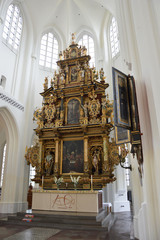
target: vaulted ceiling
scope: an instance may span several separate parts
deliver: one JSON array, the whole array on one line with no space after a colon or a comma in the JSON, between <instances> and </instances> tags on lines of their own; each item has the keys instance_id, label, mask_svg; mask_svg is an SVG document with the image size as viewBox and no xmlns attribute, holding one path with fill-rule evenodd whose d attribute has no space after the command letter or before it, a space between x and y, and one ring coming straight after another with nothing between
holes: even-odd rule
<instances>
[{"instance_id":1,"label":"vaulted ceiling","mask_svg":"<svg viewBox=\"0 0 160 240\"><path fill-rule=\"evenodd\" d=\"M98 36L101 30L101 26L102 26L108 12L108 10L112 12L114 11L114 0L44 0L24 0L30 19L33 25L34 32L37 34L51 27L55 27L56 30L64 36L70 36L70 33L80 31L83 26L87 29L91 29Z\"/></svg>"}]
</instances>

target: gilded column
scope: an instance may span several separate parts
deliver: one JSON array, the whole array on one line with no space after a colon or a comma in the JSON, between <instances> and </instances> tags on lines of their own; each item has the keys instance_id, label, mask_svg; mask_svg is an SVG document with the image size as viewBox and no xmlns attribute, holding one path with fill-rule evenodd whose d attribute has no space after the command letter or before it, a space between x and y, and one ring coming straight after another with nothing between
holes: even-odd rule
<instances>
[{"instance_id":1,"label":"gilded column","mask_svg":"<svg viewBox=\"0 0 160 240\"><path fill-rule=\"evenodd\" d=\"M88 158L88 137L84 137L84 173L88 173L89 169Z\"/></svg>"},{"instance_id":2,"label":"gilded column","mask_svg":"<svg viewBox=\"0 0 160 240\"><path fill-rule=\"evenodd\" d=\"M61 94L61 104L60 117L60 125L62 126L63 125L64 115L64 108L63 103L64 105L64 100L63 91Z\"/></svg>"},{"instance_id":3,"label":"gilded column","mask_svg":"<svg viewBox=\"0 0 160 240\"><path fill-rule=\"evenodd\" d=\"M39 158L38 162L41 163L42 159L42 140L39 140Z\"/></svg>"},{"instance_id":4,"label":"gilded column","mask_svg":"<svg viewBox=\"0 0 160 240\"><path fill-rule=\"evenodd\" d=\"M103 136L103 148L104 156L103 169L103 173L106 174L109 170L109 165L108 150L108 137L107 136Z\"/></svg>"},{"instance_id":5,"label":"gilded column","mask_svg":"<svg viewBox=\"0 0 160 240\"><path fill-rule=\"evenodd\" d=\"M41 173L43 176L43 171L44 171L42 167L43 166L42 162L43 156L43 141L41 140L39 140L39 154L38 163L38 167L36 169L38 177Z\"/></svg>"},{"instance_id":6,"label":"gilded column","mask_svg":"<svg viewBox=\"0 0 160 240\"><path fill-rule=\"evenodd\" d=\"M58 157L59 149L59 139L57 139L59 138L55 139L55 158L54 171L55 174L58 174L58 159L59 155Z\"/></svg>"}]
</instances>

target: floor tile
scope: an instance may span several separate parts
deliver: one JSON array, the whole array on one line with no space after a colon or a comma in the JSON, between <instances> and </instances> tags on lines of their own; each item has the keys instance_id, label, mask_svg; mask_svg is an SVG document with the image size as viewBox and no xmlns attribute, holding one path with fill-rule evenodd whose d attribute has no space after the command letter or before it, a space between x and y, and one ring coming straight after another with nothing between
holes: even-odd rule
<instances>
[{"instance_id":1,"label":"floor tile","mask_svg":"<svg viewBox=\"0 0 160 240\"><path fill-rule=\"evenodd\" d=\"M49 228L32 227L7 224L4 222L0 224L0 240L55 240L127 240L134 239L133 232L133 227L132 216L130 212L122 212L120 213L115 213L114 216L114 220L115 220L113 225L108 233L104 231L98 231L72 230L63 229L61 230ZM130 239L131 235L132 233L132 239L131 237Z\"/></svg>"},{"instance_id":2,"label":"floor tile","mask_svg":"<svg viewBox=\"0 0 160 240\"><path fill-rule=\"evenodd\" d=\"M107 234L106 232L92 231L85 231L69 230L64 230L54 236L49 238L48 240L95 240L93 239L98 240L106 240Z\"/></svg>"},{"instance_id":3,"label":"floor tile","mask_svg":"<svg viewBox=\"0 0 160 240\"><path fill-rule=\"evenodd\" d=\"M50 237L54 235L59 232L61 231L57 229L43 228L30 228L26 230L15 234L9 237L3 239L6 240L46 240Z\"/></svg>"},{"instance_id":4,"label":"floor tile","mask_svg":"<svg viewBox=\"0 0 160 240\"><path fill-rule=\"evenodd\" d=\"M26 226L10 225L6 224L8 225L2 224L4 225L0 225L0 240L2 240L8 237L17 233L25 230L29 228Z\"/></svg>"}]
</instances>

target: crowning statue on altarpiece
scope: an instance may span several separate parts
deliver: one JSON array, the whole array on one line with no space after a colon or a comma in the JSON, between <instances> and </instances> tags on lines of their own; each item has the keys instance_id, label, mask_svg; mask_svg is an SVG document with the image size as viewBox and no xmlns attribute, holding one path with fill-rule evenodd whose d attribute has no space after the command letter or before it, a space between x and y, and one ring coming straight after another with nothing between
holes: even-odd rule
<instances>
[{"instance_id":1,"label":"crowning statue on altarpiece","mask_svg":"<svg viewBox=\"0 0 160 240\"><path fill-rule=\"evenodd\" d=\"M99 72L89 66L90 56L86 54L86 48L75 43L73 34L71 45L64 51L59 53L60 59L57 63L59 70L55 72L50 86L48 86L48 79L45 77L44 88L44 92L40 93L43 98L42 109L37 109L34 113L34 118L37 122L36 134L39 138L38 144L27 151L25 156L28 163L36 167L36 174L34 181L41 184L43 175L43 188L55 189L54 178L64 177L60 188L65 189L72 189L73 187L70 176L81 176L77 188L82 189L90 188L91 178L93 182L93 189L101 189L107 183L115 181L114 170L114 166L119 164L119 160L118 147L110 139L110 133L113 128L113 102L109 101L108 95L106 98L105 90L110 85L105 82L103 67ZM36 161L32 160L34 151L36 154Z\"/></svg>"}]
</instances>

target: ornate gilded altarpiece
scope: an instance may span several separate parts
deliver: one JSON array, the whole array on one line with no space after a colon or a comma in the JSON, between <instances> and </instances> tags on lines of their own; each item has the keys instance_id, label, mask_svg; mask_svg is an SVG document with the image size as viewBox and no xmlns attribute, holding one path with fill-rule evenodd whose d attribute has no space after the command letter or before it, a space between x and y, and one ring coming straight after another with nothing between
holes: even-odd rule
<instances>
[{"instance_id":1,"label":"ornate gilded altarpiece","mask_svg":"<svg viewBox=\"0 0 160 240\"><path fill-rule=\"evenodd\" d=\"M33 120L37 121L37 127L34 131L38 137L38 141L36 145L28 149L25 156L27 162L36 168L36 175L33 180L47 189L57 189L54 181L54 177L63 177L63 181L59 189L73 189L73 184L69 175L76 176L81 176L76 189L90 189L92 180L93 189L101 189L106 184L115 181L114 170L115 165L119 165L119 159L118 148L110 138L110 133L113 128L113 104L106 95L105 92L109 85L105 81L104 72L102 68L99 72L93 67L89 67L90 56L86 54L86 48L79 46L75 43L73 34L71 45L59 55L60 59L57 63L58 67L58 71L54 73L54 75L49 87L47 78L45 78L44 85L44 91L40 93L43 98L42 108L35 111Z\"/></svg>"}]
</instances>

